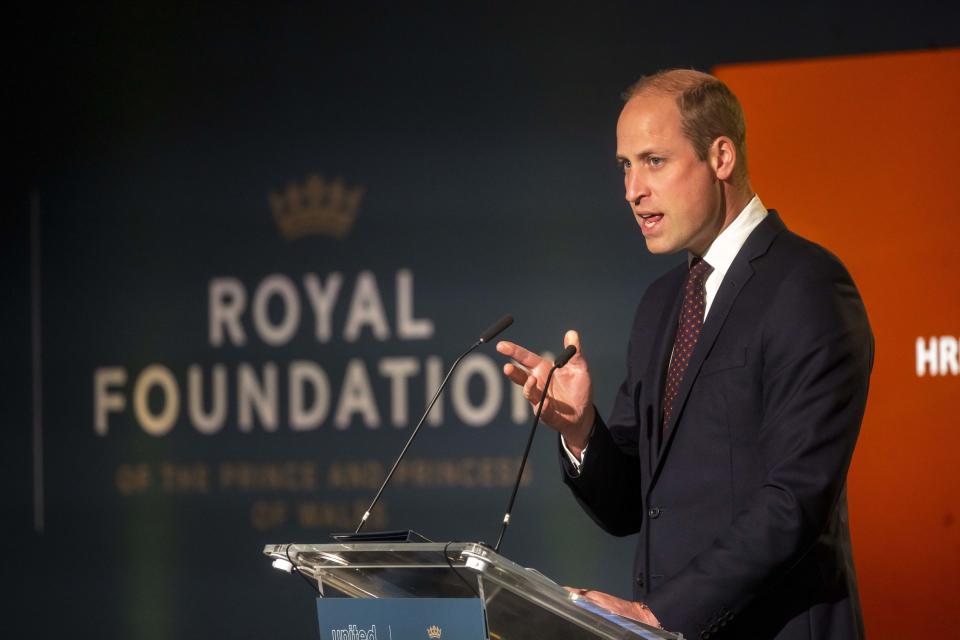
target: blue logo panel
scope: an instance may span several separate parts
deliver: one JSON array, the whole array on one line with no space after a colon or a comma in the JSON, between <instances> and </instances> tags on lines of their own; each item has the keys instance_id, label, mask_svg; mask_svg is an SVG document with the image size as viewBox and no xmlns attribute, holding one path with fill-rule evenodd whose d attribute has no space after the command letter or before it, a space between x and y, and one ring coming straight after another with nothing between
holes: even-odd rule
<instances>
[{"instance_id":1,"label":"blue logo panel","mask_svg":"<svg viewBox=\"0 0 960 640\"><path fill-rule=\"evenodd\" d=\"M321 640L486 640L487 636L483 609L479 598L387 598L379 599L317 598L317 609Z\"/></svg>"}]
</instances>

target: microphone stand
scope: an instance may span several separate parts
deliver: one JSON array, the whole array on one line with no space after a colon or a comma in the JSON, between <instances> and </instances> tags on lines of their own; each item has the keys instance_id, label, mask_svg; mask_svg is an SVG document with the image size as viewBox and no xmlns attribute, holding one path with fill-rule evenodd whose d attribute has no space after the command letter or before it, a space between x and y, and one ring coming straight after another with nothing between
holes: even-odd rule
<instances>
[{"instance_id":1,"label":"microphone stand","mask_svg":"<svg viewBox=\"0 0 960 640\"><path fill-rule=\"evenodd\" d=\"M412 432L394 463L388 473L384 481L363 516L354 533L359 533L361 529L369 518L372 510L380 498L382 493L389 482L411 444L418 433L427 416L438 399L446 385L448 380L462 359L471 353L483 343L478 341L457 358L443 380L429 404L425 412Z\"/></svg>"},{"instance_id":2,"label":"microphone stand","mask_svg":"<svg viewBox=\"0 0 960 640\"><path fill-rule=\"evenodd\" d=\"M369 518L372 510L379 500L383 492L433 407L462 359L471 353L481 345L493 339L513 322L513 316L506 315L485 331L475 343L458 357L450 368L427 407L424 413L409 437L369 506L363 515L353 535L359 534L364 525Z\"/></svg>"},{"instance_id":3,"label":"microphone stand","mask_svg":"<svg viewBox=\"0 0 960 640\"><path fill-rule=\"evenodd\" d=\"M511 518L511 514L534 438L547 397L547 393L555 371L563 367L576 352L576 347L570 345L565 350L555 361L549 372L545 382L543 394L537 408L532 426L529 433L525 449L507 508L502 521L502 526L493 552L499 552L500 547Z\"/></svg>"}]
</instances>

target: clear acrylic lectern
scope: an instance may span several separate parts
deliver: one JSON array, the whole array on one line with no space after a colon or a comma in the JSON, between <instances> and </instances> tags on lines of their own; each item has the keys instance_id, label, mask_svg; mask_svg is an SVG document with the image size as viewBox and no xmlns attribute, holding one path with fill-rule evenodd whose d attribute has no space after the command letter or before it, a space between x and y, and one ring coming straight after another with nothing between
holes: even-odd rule
<instances>
[{"instance_id":1,"label":"clear acrylic lectern","mask_svg":"<svg viewBox=\"0 0 960 640\"><path fill-rule=\"evenodd\" d=\"M582 599L576 599L562 587L536 571L522 567L478 543L409 543L353 542L354 543L268 545L263 549L266 556L292 564L301 573L316 580L323 596L346 596L358 598L479 597L484 606L490 637L505 640L540 640L544 638L632 640L637 638L679 640L681 636L617 616ZM330 588L340 593L330 593Z\"/></svg>"}]
</instances>

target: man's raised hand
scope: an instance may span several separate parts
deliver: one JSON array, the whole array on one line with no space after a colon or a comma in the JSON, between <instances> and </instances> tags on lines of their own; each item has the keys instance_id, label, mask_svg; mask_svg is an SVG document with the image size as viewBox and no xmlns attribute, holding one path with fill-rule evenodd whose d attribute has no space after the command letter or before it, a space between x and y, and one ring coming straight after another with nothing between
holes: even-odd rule
<instances>
[{"instance_id":1,"label":"man's raised hand","mask_svg":"<svg viewBox=\"0 0 960 640\"><path fill-rule=\"evenodd\" d=\"M577 348L577 352L564 367L555 371L541 417L542 421L562 434L568 448L577 456L587 443L595 415L592 399L592 386L587 362L583 355L578 332L571 330L564 335L564 347L572 344ZM524 396L536 408L543 394L543 385L552 365L552 361L547 360L512 342L502 341L497 343L497 351L515 361L504 365L503 372L512 382L522 387Z\"/></svg>"}]
</instances>

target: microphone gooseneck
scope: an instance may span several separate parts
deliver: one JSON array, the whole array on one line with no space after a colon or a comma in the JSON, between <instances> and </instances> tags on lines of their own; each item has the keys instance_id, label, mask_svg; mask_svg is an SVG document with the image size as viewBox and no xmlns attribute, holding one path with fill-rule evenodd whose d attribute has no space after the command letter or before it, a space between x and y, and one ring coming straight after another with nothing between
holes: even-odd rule
<instances>
[{"instance_id":1,"label":"microphone gooseneck","mask_svg":"<svg viewBox=\"0 0 960 640\"><path fill-rule=\"evenodd\" d=\"M481 345L490 341L513 323L513 317L508 314L499 319L496 323L487 328L480 336L478 340L456 359L439 386L419 421L409 437L369 506L363 515L354 533L359 534L396 470L448 382L452 374L463 359Z\"/></svg>"},{"instance_id":2,"label":"microphone gooseneck","mask_svg":"<svg viewBox=\"0 0 960 640\"><path fill-rule=\"evenodd\" d=\"M578 351L574 345L568 345L564 350L555 360L549 372L544 385L544 389L534 417L533 423L529 433L525 449L506 511L503 518L500 532L493 550L498 553L503 539L511 518L511 514L520 485L522 477L545 403L552 378L556 370L563 367L573 356Z\"/></svg>"}]
</instances>

